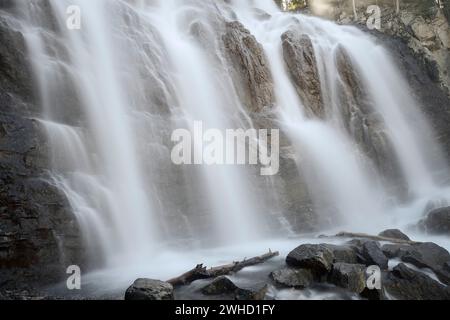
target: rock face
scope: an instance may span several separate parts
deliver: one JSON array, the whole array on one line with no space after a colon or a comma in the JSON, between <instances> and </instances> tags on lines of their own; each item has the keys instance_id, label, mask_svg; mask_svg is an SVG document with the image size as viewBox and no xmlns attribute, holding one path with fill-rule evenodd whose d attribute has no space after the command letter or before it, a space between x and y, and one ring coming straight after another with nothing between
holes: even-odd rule
<instances>
[{"instance_id":1,"label":"rock face","mask_svg":"<svg viewBox=\"0 0 450 320\"><path fill-rule=\"evenodd\" d=\"M449 46L449 29L448 8L450 4L448 0L441 0L444 4L442 10L435 1L421 0L410 1L406 0L399 2L400 7L397 9L395 2L388 0L381 0L376 3L381 10L381 28L379 31L388 35L397 37L406 43L411 50L427 65L430 76L437 81L439 81L448 93L450 77L449 70L448 52ZM372 13L367 11L368 6L374 3L368 0L362 0L355 3L357 16L355 20L353 4L351 0L327 0L333 3L334 10L318 12L314 6L312 6L313 13L326 16L343 24L356 23L366 27L368 20Z\"/></svg>"},{"instance_id":2,"label":"rock face","mask_svg":"<svg viewBox=\"0 0 450 320\"><path fill-rule=\"evenodd\" d=\"M6 14L0 13L0 41L2 45L0 49L0 290L32 286L36 288L60 280L69 265L75 264L80 265L84 263L80 255L82 243L79 238L78 228L65 197L49 183L50 179L45 173L49 166L47 141L38 123L31 118L39 113L39 107L35 104L37 100L33 87L31 72L27 58L25 43L22 34L14 30Z\"/></svg>"},{"instance_id":3,"label":"rock face","mask_svg":"<svg viewBox=\"0 0 450 320\"><path fill-rule=\"evenodd\" d=\"M377 2L381 10L381 29L371 31L367 29L367 20L370 15L365 11L372 2L363 0L355 2L358 15L356 23L353 14L352 0L328 0L333 3L335 10L320 13L312 7L313 14L319 14L343 24L356 24L362 29L369 32L388 48L400 69L408 81L413 93L421 103L424 112L431 121L434 130L440 142L445 148L447 159L450 159L450 131L448 125L450 118L450 113L447 107L450 103L450 59L449 42L450 36L449 15L450 1L444 0L444 9L439 9L437 4L433 1L424 0L410 1L404 0L400 2L400 9L398 13L392 0L381 0Z\"/></svg>"},{"instance_id":4,"label":"rock face","mask_svg":"<svg viewBox=\"0 0 450 320\"><path fill-rule=\"evenodd\" d=\"M329 277L329 281L334 284L338 286L346 289L352 292L358 293L362 293L366 287L366 278L365 274L366 266L358 264L339 263L335 263L333 266L332 271Z\"/></svg>"},{"instance_id":5,"label":"rock face","mask_svg":"<svg viewBox=\"0 0 450 320\"><path fill-rule=\"evenodd\" d=\"M283 53L286 64L298 94L302 101L309 115L321 118L325 117L325 112L322 98L320 78L319 74L313 45L310 38L306 35L302 34L297 30L292 30L282 34L282 39Z\"/></svg>"},{"instance_id":6,"label":"rock face","mask_svg":"<svg viewBox=\"0 0 450 320\"><path fill-rule=\"evenodd\" d=\"M244 26L238 22L230 22L226 24L226 31L223 37L223 42L233 70L232 71L237 84L235 87L242 101L249 111L255 112L263 110L266 107L271 107L274 103L275 97L274 97L272 76L269 69L269 65L264 54L262 47Z\"/></svg>"},{"instance_id":7,"label":"rock face","mask_svg":"<svg viewBox=\"0 0 450 320\"><path fill-rule=\"evenodd\" d=\"M326 246L320 245L310 245L306 244L298 247L289 253L286 259L287 264L292 267L309 269L318 275L322 275L326 274L331 270L334 257L332 252Z\"/></svg>"},{"instance_id":8,"label":"rock face","mask_svg":"<svg viewBox=\"0 0 450 320\"><path fill-rule=\"evenodd\" d=\"M274 280L276 284L281 286L294 288L301 289L309 287L314 281L314 277L313 273L309 270L305 269L301 269L283 268L285 269L278 270L271 273L270 277Z\"/></svg>"},{"instance_id":9,"label":"rock face","mask_svg":"<svg viewBox=\"0 0 450 320\"><path fill-rule=\"evenodd\" d=\"M379 236L389 238L403 240L410 241L411 239L405 234L401 231L397 229L389 229L380 233Z\"/></svg>"},{"instance_id":10,"label":"rock face","mask_svg":"<svg viewBox=\"0 0 450 320\"><path fill-rule=\"evenodd\" d=\"M173 290L173 286L171 284L163 282L158 280L144 279L137 279L127 290L125 296L125 300L174 300Z\"/></svg>"},{"instance_id":11,"label":"rock face","mask_svg":"<svg viewBox=\"0 0 450 320\"><path fill-rule=\"evenodd\" d=\"M402 179L401 172L393 147L390 142L386 130L384 121L380 115L372 106L372 102L370 97L358 70L347 51L343 46L339 45L335 54L338 72L341 82L338 88L338 93L341 111L345 126L350 135L354 137L358 145L368 158L373 160L375 164L385 179L389 180L390 184L400 186L404 183Z\"/></svg>"},{"instance_id":12,"label":"rock face","mask_svg":"<svg viewBox=\"0 0 450 320\"><path fill-rule=\"evenodd\" d=\"M445 208L441 208L431 211L424 220L422 220L419 224L421 228L430 233L441 234L445 234L450 235L450 207Z\"/></svg>"},{"instance_id":13,"label":"rock face","mask_svg":"<svg viewBox=\"0 0 450 320\"><path fill-rule=\"evenodd\" d=\"M422 273L414 270L408 267L404 264L400 264L394 268L393 272L388 275L384 282L385 289L389 296L391 296L396 299L409 300L450 300L450 292L449 287L444 286L438 282L434 280Z\"/></svg>"}]
</instances>

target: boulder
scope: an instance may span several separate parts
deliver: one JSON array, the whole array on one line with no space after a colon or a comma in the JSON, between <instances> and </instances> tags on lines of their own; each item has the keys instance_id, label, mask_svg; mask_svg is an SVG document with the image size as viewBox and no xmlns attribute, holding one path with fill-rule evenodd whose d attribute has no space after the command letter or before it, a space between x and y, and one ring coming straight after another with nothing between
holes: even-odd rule
<instances>
[{"instance_id":1,"label":"boulder","mask_svg":"<svg viewBox=\"0 0 450 320\"><path fill-rule=\"evenodd\" d=\"M374 241L366 241L362 246L361 254L363 261L366 265L377 265L382 269L387 269L388 267L388 260L386 256L384 254L378 242Z\"/></svg>"},{"instance_id":2,"label":"boulder","mask_svg":"<svg viewBox=\"0 0 450 320\"><path fill-rule=\"evenodd\" d=\"M201 290L202 293L206 295L221 295L231 293L237 290L238 288L229 278L225 276L222 276L215 279L209 284L203 288Z\"/></svg>"},{"instance_id":3,"label":"boulder","mask_svg":"<svg viewBox=\"0 0 450 320\"><path fill-rule=\"evenodd\" d=\"M401 231L397 229L387 229L379 234L380 237L384 237L389 238L403 240L410 241L411 239L405 234Z\"/></svg>"},{"instance_id":4,"label":"boulder","mask_svg":"<svg viewBox=\"0 0 450 320\"><path fill-rule=\"evenodd\" d=\"M3 45L0 48L0 88L10 94L14 94L20 96L25 102L32 102L35 97L35 93L33 89L31 66L27 57L27 48L23 34L11 28L1 15L0 18L0 39Z\"/></svg>"},{"instance_id":5,"label":"boulder","mask_svg":"<svg viewBox=\"0 0 450 320\"><path fill-rule=\"evenodd\" d=\"M147 279L137 279L127 290L125 296L125 300L174 300L174 289L172 285L168 283L157 280Z\"/></svg>"},{"instance_id":6,"label":"boulder","mask_svg":"<svg viewBox=\"0 0 450 320\"><path fill-rule=\"evenodd\" d=\"M238 289L235 293L234 299L237 300L242 300L246 301L251 300L257 301L260 300L264 300L266 296L268 289L268 287L269 286L265 285L261 287L251 288L250 289L238 288Z\"/></svg>"},{"instance_id":7,"label":"boulder","mask_svg":"<svg viewBox=\"0 0 450 320\"><path fill-rule=\"evenodd\" d=\"M407 300L450 300L450 288L443 285L421 272L412 269L402 263L395 267L392 273L391 272L383 282L384 288L388 297L396 299Z\"/></svg>"},{"instance_id":8,"label":"boulder","mask_svg":"<svg viewBox=\"0 0 450 320\"><path fill-rule=\"evenodd\" d=\"M366 266L360 264L336 263L334 263L329 279L330 282L338 286L346 289L352 292L358 293L362 293L366 287L366 279L365 274Z\"/></svg>"},{"instance_id":9,"label":"boulder","mask_svg":"<svg viewBox=\"0 0 450 320\"><path fill-rule=\"evenodd\" d=\"M228 277L224 276L220 276L212 281L212 282L200 290L204 295L213 296L224 296L229 297L235 300L264 300L268 289L267 285L262 287L250 288L240 288L232 281Z\"/></svg>"},{"instance_id":10,"label":"boulder","mask_svg":"<svg viewBox=\"0 0 450 320\"><path fill-rule=\"evenodd\" d=\"M270 276L274 281L278 285L286 287L290 287L299 289L303 289L308 287L312 284L314 280L314 276L311 271L306 269L302 269L284 268L271 273Z\"/></svg>"},{"instance_id":11,"label":"boulder","mask_svg":"<svg viewBox=\"0 0 450 320\"><path fill-rule=\"evenodd\" d=\"M382 246L382 250L386 257L390 259L399 258L400 258L410 250L411 250L411 246L406 244L386 244Z\"/></svg>"},{"instance_id":12,"label":"boulder","mask_svg":"<svg viewBox=\"0 0 450 320\"><path fill-rule=\"evenodd\" d=\"M425 219L420 222L419 226L427 232L437 234L443 234L450 235L450 207L445 207L447 208L442 208L436 209L430 212Z\"/></svg>"},{"instance_id":13,"label":"boulder","mask_svg":"<svg viewBox=\"0 0 450 320\"><path fill-rule=\"evenodd\" d=\"M298 247L289 253L286 259L286 263L290 266L296 268L304 268L312 271L316 275L322 275L326 274L331 271L334 258L332 251L328 249L326 245L320 245L306 244Z\"/></svg>"},{"instance_id":14,"label":"boulder","mask_svg":"<svg viewBox=\"0 0 450 320\"><path fill-rule=\"evenodd\" d=\"M325 115L323 100L321 90L320 76L318 70L314 49L311 39L307 35L299 33L298 30L290 30L282 35L283 56L288 70L289 71L297 92L304 105L309 116L316 116L322 119Z\"/></svg>"},{"instance_id":15,"label":"boulder","mask_svg":"<svg viewBox=\"0 0 450 320\"><path fill-rule=\"evenodd\" d=\"M336 263L342 262L340 263L356 264L358 261L357 253L355 249L355 248L350 245L339 245L327 244L323 244L323 246L324 246L332 252L334 259L333 257L333 262Z\"/></svg>"},{"instance_id":16,"label":"boulder","mask_svg":"<svg viewBox=\"0 0 450 320\"><path fill-rule=\"evenodd\" d=\"M390 258L399 258L404 262L409 263L419 268L427 268L432 270L443 283L450 284L450 255L447 250L433 243L417 243L419 244L406 245L388 244L384 245L382 249L386 256Z\"/></svg>"},{"instance_id":17,"label":"boulder","mask_svg":"<svg viewBox=\"0 0 450 320\"><path fill-rule=\"evenodd\" d=\"M412 245L413 249L406 252L401 258L405 262L410 263L414 265L419 268L428 268L432 270L436 274L440 281L444 282L446 284L450 284L450 272L446 267L450 261L450 255L448 251L434 243L420 243L422 244Z\"/></svg>"}]
</instances>

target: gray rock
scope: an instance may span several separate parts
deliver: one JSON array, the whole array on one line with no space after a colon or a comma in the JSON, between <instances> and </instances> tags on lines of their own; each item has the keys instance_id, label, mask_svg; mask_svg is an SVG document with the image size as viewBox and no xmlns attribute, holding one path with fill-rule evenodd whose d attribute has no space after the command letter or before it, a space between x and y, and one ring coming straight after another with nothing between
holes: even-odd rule
<instances>
[{"instance_id":1,"label":"gray rock","mask_svg":"<svg viewBox=\"0 0 450 320\"><path fill-rule=\"evenodd\" d=\"M309 287L314 281L314 277L313 273L309 270L305 269L284 268L271 273L270 276L275 282L277 284L281 286L302 289Z\"/></svg>"},{"instance_id":2,"label":"gray rock","mask_svg":"<svg viewBox=\"0 0 450 320\"><path fill-rule=\"evenodd\" d=\"M450 235L450 206L445 208L440 208L432 211L428 214L426 218L419 223L419 226L429 233Z\"/></svg>"},{"instance_id":3,"label":"gray rock","mask_svg":"<svg viewBox=\"0 0 450 320\"><path fill-rule=\"evenodd\" d=\"M352 292L358 293L362 293L366 287L366 279L365 274L366 266L359 264L335 263L329 277L329 281L334 284L338 286L346 289Z\"/></svg>"},{"instance_id":4,"label":"gray rock","mask_svg":"<svg viewBox=\"0 0 450 320\"><path fill-rule=\"evenodd\" d=\"M314 274L319 275L323 275L328 273L332 268L332 264L334 259L332 251L324 245L318 245L306 244L298 247L289 253L286 259L286 262L289 266L297 268L303 268L311 270Z\"/></svg>"},{"instance_id":5,"label":"gray rock","mask_svg":"<svg viewBox=\"0 0 450 320\"><path fill-rule=\"evenodd\" d=\"M310 116L315 116L321 118L325 116L321 87L320 78L313 46L311 40L307 35L299 33L297 30L290 30L282 35L282 42L284 59L298 94L305 106Z\"/></svg>"},{"instance_id":6,"label":"gray rock","mask_svg":"<svg viewBox=\"0 0 450 320\"><path fill-rule=\"evenodd\" d=\"M203 288L201 290L202 293L206 295L221 295L231 293L237 290L238 288L229 278L225 276L222 276L215 279L209 284Z\"/></svg>"},{"instance_id":7,"label":"gray rock","mask_svg":"<svg viewBox=\"0 0 450 320\"><path fill-rule=\"evenodd\" d=\"M382 250L386 257L390 259L396 258L400 258L408 252L408 250L411 250L411 246L406 244L386 244L382 246Z\"/></svg>"},{"instance_id":8,"label":"gray rock","mask_svg":"<svg viewBox=\"0 0 450 320\"><path fill-rule=\"evenodd\" d=\"M204 295L213 296L220 296L229 297L235 300L262 300L265 298L268 288L267 284L261 287L249 288L240 288L232 281L228 277L224 276L220 276L212 281L212 282L200 290Z\"/></svg>"},{"instance_id":9,"label":"gray rock","mask_svg":"<svg viewBox=\"0 0 450 320\"><path fill-rule=\"evenodd\" d=\"M382 269L387 269L388 267L388 260L381 249L381 248L378 242L374 241L368 241L363 244L361 252L362 254L362 258L364 259L364 263L367 265L377 265Z\"/></svg>"},{"instance_id":10,"label":"gray rock","mask_svg":"<svg viewBox=\"0 0 450 320\"><path fill-rule=\"evenodd\" d=\"M416 271L408 267L404 264L399 264L387 277L383 282L384 289L390 297L397 299L408 300L450 300L450 292L449 288L432 279L426 275L418 271Z\"/></svg>"},{"instance_id":11,"label":"gray rock","mask_svg":"<svg viewBox=\"0 0 450 320\"><path fill-rule=\"evenodd\" d=\"M386 256L390 258L398 258L419 268L427 268L432 270L443 283L450 284L450 255L447 250L433 243L420 243L416 244L408 245L388 244L384 245L382 249Z\"/></svg>"},{"instance_id":12,"label":"gray rock","mask_svg":"<svg viewBox=\"0 0 450 320\"><path fill-rule=\"evenodd\" d=\"M234 21L226 24L226 31L223 37L223 42L229 59L234 72L234 78L237 84L236 89L242 100L249 111L260 111L264 108L273 106L275 99L272 76L269 68L269 64L263 50L262 46L257 42L255 38L240 22Z\"/></svg>"},{"instance_id":13,"label":"gray rock","mask_svg":"<svg viewBox=\"0 0 450 320\"><path fill-rule=\"evenodd\" d=\"M401 231L397 229L387 229L379 234L379 236L389 238L403 240L410 241L411 239L405 234Z\"/></svg>"},{"instance_id":14,"label":"gray rock","mask_svg":"<svg viewBox=\"0 0 450 320\"><path fill-rule=\"evenodd\" d=\"M137 279L127 290L125 294L125 300L174 300L174 290L172 285L168 283L157 280L147 279Z\"/></svg>"},{"instance_id":15,"label":"gray rock","mask_svg":"<svg viewBox=\"0 0 450 320\"><path fill-rule=\"evenodd\" d=\"M433 243L422 243L411 246L414 249L408 251L401 257L402 261L412 264L419 268L428 268L435 272L439 279L441 281L446 284L450 284L450 272L446 267L450 261L450 256L449 252L445 249Z\"/></svg>"},{"instance_id":16,"label":"gray rock","mask_svg":"<svg viewBox=\"0 0 450 320\"><path fill-rule=\"evenodd\" d=\"M254 300L252 301L264 300L266 296L268 289L268 285L263 285L265 286L254 288L249 289L239 288L235 293L235 297L234 295L235 300L240 300L247 301Z\"/></svg>"},{"instance_id":17,"label":"gray rock","mask_svg":"<svg viewBox=\"0 0 450 320\"><path fill-rule=\"evenodd\" d=\"M332 253L334 258L333 261L335 263L339 263L339 262L343 263L356 264L358 261L357 253L354 247L350 245L340 245L324 244L322 245L329 249Z\"/></svg>"}]
</instances>

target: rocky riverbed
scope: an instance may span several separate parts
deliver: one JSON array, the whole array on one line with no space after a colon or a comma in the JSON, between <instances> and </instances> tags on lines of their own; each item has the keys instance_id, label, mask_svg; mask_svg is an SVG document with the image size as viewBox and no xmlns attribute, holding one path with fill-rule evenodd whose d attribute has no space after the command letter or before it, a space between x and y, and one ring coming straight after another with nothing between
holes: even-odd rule
<instances>
[{"instance_id":1,"label":"rocky riverbed","mask_svg":"<svg viewBox=\"0 0 450 320\"><path fill-rule=\"evenodd\" d=\"M315 244L301 244L282 259L276 259L237 273L210 279L198 280L186 286L173 286L169 283L157 280L139 279L126 291L125 300L214 299L249 300L294 299L357 299L380 300L450 300L450 255L448 251L435 243L427 242L415 242L398 229L384 231L377 236L361 234L341 233L331 237L325 236L320 237L323 242Z\"/></svg>"}]
</instances>

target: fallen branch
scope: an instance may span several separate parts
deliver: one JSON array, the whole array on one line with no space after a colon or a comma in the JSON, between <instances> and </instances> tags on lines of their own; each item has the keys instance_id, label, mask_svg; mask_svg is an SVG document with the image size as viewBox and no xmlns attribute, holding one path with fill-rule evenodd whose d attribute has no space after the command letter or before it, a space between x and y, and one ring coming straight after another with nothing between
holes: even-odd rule
<instances>
[{"instance_id":1,"label":"fallen branch","mask_svg":"<svg viewBox=\"0 0 450 320\"><path fill-rule=\"evenodd\" d=\"M333 236L320 236L323 238L330 238L334 237L343 238L357 238L373 240L378 241L383 241L400 244L418 244L419 242L412 241L408 240L398 239L386 237L379 236L375 236L362 233L357 233L341 232Z\"/></svg>"},{"instance_id":2,"label":"fallen branch","mask_svg":"<svg viewBox=\"0 0 450 320\"><path fill-rule=\"evenodd\" d=\"M279 252L274 252L270 251L266 254L241 261L235 262L225 265L214 267L208 269L202 264L197 265L195 268L175 278L166 281L174 286L178 286L187 285L197 280L214 278L235 273L247 267L259 264L261 264L274 257L279 256Z\"/></svg>"}]
</instances>

